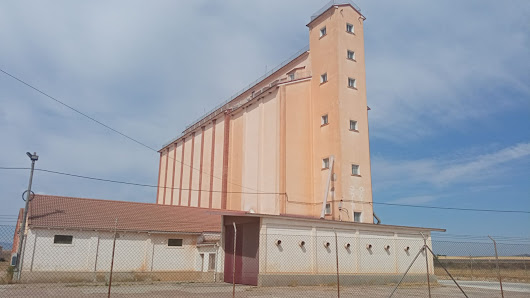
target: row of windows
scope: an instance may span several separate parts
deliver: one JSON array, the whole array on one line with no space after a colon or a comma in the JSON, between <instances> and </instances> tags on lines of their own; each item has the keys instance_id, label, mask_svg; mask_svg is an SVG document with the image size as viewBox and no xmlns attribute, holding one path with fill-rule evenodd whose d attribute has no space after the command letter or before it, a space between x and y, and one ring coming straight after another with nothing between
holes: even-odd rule
<instances>
[{"instance_id":1,"label":"row of windows","mask_svg":"<svg viewBox=\"0 0 530 298\"><path fill-rule=\"evenodd\" d=\"M358 131L358 122L354 120L350 120L349 125L349 129L353 131ZM325 126L325 125L329 124L329 118L327 114L322 116L321 117L321 126Z\"/></svg>"},{"instance_id":2,"label":"row of windows","mask_svg":"<svg viewBox=\"0 0 530 298\"><path fill-rule=\"evenodd\" d=\"M348 87L357 89L356 79L348 77ZM327 82L328 80L328 78L327 73L325 73L321 75L320 79L320 83L322 84Z\"/></svg>"},{"instance_id":3,"label":"row of windows","mask_svg":"<svg viewBox=\"0 0 530 298\"><path fill-rule=\"evenodd\" d=\"M358 176L360 176L360 166L356 164L351 164L351 175ZM329 158L325 158L323 159L322 160L322 169L329 169Z\"/></svg>"},{"instance_id":4,"label":"row of windows","mask_svg":"<svg viewBox=\"0 0 530 298\"><path fill-rule=\"evenodd\" d=\"M352 24L346 23L346 32L349 33L354 34L354 26ZM320 29L320 36L321 38L327 35L327 30L325 26Z\"/></svg>"},{"instance_id":5,"label":"row of windows","mask_svg":"<svg viewBox=\"0 0 530 298\"><path fill-rule=\"evenodd\" d=\"M71 235L54 235L54 244L72 244L73 242L73 236ZM183 239L168 239L167 245L170 247L181 247L183 244Z\"/></svg>"},{"instance_id":6,"label":"row of windows","mask_svg":"<svg viewBox=\"0 0 530 298\"><path fill-rule=\"evenodd\" d=\"M362 213L360 212L354 212L354 222L361 222L362 217ZM331 204L329 203L326 204L325 214L327 215L331 215L332 213Z\"/></svg>"}]
</instances>

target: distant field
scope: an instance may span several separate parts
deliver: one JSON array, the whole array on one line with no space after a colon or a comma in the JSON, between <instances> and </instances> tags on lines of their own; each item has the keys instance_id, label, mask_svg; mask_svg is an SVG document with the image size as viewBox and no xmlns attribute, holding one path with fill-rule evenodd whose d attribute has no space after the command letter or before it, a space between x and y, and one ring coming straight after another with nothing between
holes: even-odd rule
<instances>
[{"instance_id":1,"label":"distant field","mask_svg":"<svg viewBox=\"0 0 530 298\"><path fill-rule=\"evenodd\" d=\"M476 257L454 256L441 256L437 257L440 261L456 279L467 280L480 280L489 281L498 280L498 277L495 257ZM506 281L519 282L530 282L530 257L499 257L499 267L502 279ZM435 262L435 273L438 277L449 278L441 266Z\"/></svg>"}]
</instances>

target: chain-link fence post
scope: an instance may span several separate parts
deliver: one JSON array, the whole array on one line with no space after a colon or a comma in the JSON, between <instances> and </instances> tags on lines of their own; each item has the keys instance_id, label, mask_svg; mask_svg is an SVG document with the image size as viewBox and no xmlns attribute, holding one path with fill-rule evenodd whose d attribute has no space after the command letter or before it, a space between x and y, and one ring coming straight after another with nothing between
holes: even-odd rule
<instances>
[{"instance_id":1,"label":"chain-link fence post","mask_svg":"<svg viewBox=\"0 0 530 298\"><path fill-rule=\"evenodd\" d=\"M470 254L470 259L471 279L473 282L473 274L474 276L473 271L473 259L471 255Z\"/></svg>"},{"instance_id":2,"label":"chain-link fence post","mask_svg":"<svg viewBox=\"0 0 530 298\"><path fill-rule=\"evenodd\" d=\"M237 237L237 231L236 224L237 223L233 222L234 234L233 244L234 248L233 249L233 259L232 278L233 282L232 297L234 298L235 296L235 277L236 259L236 249L237 241L236 243Z\"/></svg>"},{"instance_id":3,"label":"chain-link fence post","mask_svg":"<svg viewBox=\"0 0 530 298\"><path fill-rule=\"evenodd\" d=\"M430 275L428 261L428 255L426 249L425 252L425 256L427 277L428 293L428 297L431 298L430 280ZM426 241L427 239L423 233L419 233L422 235L424 242L424 250L427 246L427 242Z\"/></svg>"},{"instance_id":4,"label":"chain-link fence post","mask_svg":"<svg viewBox=\"0 0 530 298\"><path fill-rule=\"evenodd\" d=\"M116 240L117 226L118 219L116 217L115 224L113 240L112 255L111 260L111 264L109 277L108 294L108 298L112 297L111 296L111 290L112 278L114 261L115 251Z\"/></svg>"},{"instance_id":5,"label":"chain-link fence post","mask_svg":"<svg viewBox=\"0 0 530 298\"><path fill-rule=\"evenodd\" d=\"M496 263L497 273L500 285L501 294L502 298L504 298L504 294L503 289L502 280L500 272L500 270L498 262L498 255L496 242L492 237L488 235L488 236L493 242L495 251Z\"/></svg>"},{"instance_id":6,"label":"chain-link fence post","mask_svg":"<svg viewBox=\"0 0 530 298\"><path fill-rule=\"evenodd\" d=\"M334 230L335 239L336 255L336 263L337 281L337 297L340 298L340 282L339 269L339 265L338 248L338 239L336 231Z\"/></svg>"}]
</instances>

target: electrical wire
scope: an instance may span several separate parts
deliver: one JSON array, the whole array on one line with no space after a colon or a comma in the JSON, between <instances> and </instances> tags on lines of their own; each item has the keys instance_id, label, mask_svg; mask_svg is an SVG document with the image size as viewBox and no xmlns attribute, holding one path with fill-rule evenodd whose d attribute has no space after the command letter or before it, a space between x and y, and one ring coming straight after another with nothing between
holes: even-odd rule
<instances>
[{"instance_id":1,"label":"electrical wire","mask_svg":"<svg viewBox=\"0 0 530 298\"><path fill-rule=\"evenodd\" d=\"M183 188L170 187L153 185L114 180L80 175L62 172L43 169L34 169L37 171L61 175L97 181L130 185L143 187L158 188L176 190L199 191L219 193L253 194L254 195L287 195L287 193L273 192L246 192L242 191L234 192L227 192L212 190L189 189ZM515 213L530 214L530 211L522 210L505 210L487 209L465 208L452 207L432 206L393 203L377 202L367 202L363 201L347 200L346 202L350 202L374 205L385 205L403 207L447 210L464 211L483 212L506 213ZM31 168L15 167L0 167L3 170L26 170Z\"/></svg>"},{"instance_id":2,"label":"electrical wire","mask_svg":"<svg viewBox=\"0 0 530 298\"><path fill-rule=\"evenodd\" d=\"M282 195L285 193L273 192L255 192L233 191L228 191L224 192L220 190L204 190L189 188L183 188L173 187L161 186L123 181L107 179L87 176L56 171L36 168L35 171L43 172L79 178L104 182L121 184L137 186L144 187L157 188L174 190L197 191L217 193L227 193L242 194L265 195ZM5 170L10 170L31 169L29 168L22 168L4 167L0 167L0 169Z\"/></svg>"},{"instance_id":3,"label":"electrical wire","mask_svg":"<svg viewBox=\"0 0 530 298\"><path fill-rule=\"evenodd\" d=\"M63 106L77 113L98 124L128 139L141 146L157 153L160 152L159 151L148 145L114 128L98 120L79 110L50 95L45 92L10 73L1 68L0 67L0 72L1 72L15 80L32 89ZM223 179L212 174L203 171L174 158L170 157L168 152L167 157L179 163L204 174L220 180L222 181ZM243 188L254 190L259 192L259 190L246 187L242 185L228 181L226 182Z\"/></svg>"}]
</instances>

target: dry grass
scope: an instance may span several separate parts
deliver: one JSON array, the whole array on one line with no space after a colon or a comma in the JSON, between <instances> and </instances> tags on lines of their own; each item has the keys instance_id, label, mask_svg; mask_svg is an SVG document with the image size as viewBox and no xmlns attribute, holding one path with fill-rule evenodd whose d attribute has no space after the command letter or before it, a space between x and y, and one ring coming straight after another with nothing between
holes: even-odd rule
<instances>
[{"instance_id":1,"label":"dry grass","mask_svg":"<svg viewBox=\"0 0 530 298\"><path fill-rule=\"evenodd\" d=\"M439 258L440 261L456 279L467 280L495 281L498 280L498 274L495 257L473 257L445 256ZM530 258L526 257L499 257L499 265L501 277L504 281L521 282L530 282ZM448 278L446 272L435 261L435 274L439 277L444 278Z\"/></svg>"},{"instance_id":2,"label":"dry grass","mask_svg":"<svg viewBox=\"0 0 530 298\"><path fill-rule=\"evenodd\" d=\"M0 256L0 258L4 259L6 261L1 261L0 264L0 284L4 284L8 283L11 279L9 276L8 271L11 254L11 253L12 252L3 250Z\"/></svg>"}]
</instances>

